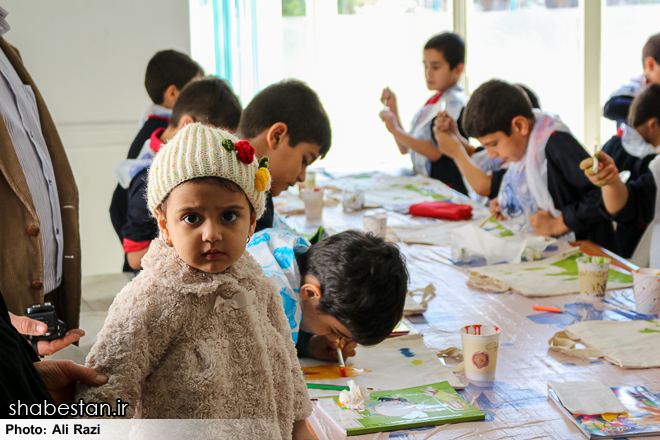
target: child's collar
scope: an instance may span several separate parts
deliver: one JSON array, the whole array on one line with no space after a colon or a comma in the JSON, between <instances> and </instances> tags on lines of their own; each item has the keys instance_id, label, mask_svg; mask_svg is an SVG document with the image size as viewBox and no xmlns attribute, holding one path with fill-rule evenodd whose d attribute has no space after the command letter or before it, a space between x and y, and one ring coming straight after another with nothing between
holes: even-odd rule
<instances>
[{"instance_id":1,"label":"child's collar","mask_svg":"<svg viewBox=\"0 0 660 440\"><path fill-rule=\"evenodd\" d=\"M249 279L250 275L262 271L260 267L247 251L231 266L223 272L218 274L206 273L190 266L182 260L173 247L168 247L162 238L158 237L152 241L149 250L142 260L143 272L150 273L157 279L157 283L185 294L193 294L201 297L207 295L216 294L224 298L232 298L236 294L241 292L247 296L247 290L239 284L239 280Z\"/></svg>"},{"instance_id":2,"label":"child's collar","mask_svg":"<svg viewBox=\"0 0 660 440\"><path fill-rule=\"evenodd\" d=\"M156 153L161 149L164 144L164 143L160 138L160 136L164 133L166 129L164 128L159 128L152 133L150 137L150 148Z\"/></svg>"}]
</instances>

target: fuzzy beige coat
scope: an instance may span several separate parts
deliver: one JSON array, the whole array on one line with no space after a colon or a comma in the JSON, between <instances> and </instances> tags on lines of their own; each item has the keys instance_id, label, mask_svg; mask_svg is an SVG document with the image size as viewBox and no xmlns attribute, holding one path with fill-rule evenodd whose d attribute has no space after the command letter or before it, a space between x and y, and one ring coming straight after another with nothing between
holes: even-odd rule
<instances>
[{"instance_id":1,"label":"fuzzy beige coat","mask_svg":"<svg viewBox=\"0 0 660 440\"><path fill-rule=\"evenodd\" d=\"M293 421L307 418L311 412L311 406L280 296L273 282L263 274L261 267L247 252L233 265L221 274L207 274L190 267L160 239L155 239L142 261L143 271L118 294L110 308L105 324L87 358L85 365L109 376L109 383L97 388L79 386L77 399L82 398L87 402L114 402L117 397L130 404L126 417L145 418L164 418L257 419L275 421L280 431L276 438L291 438Z\"/></svg>"}]
</instances>

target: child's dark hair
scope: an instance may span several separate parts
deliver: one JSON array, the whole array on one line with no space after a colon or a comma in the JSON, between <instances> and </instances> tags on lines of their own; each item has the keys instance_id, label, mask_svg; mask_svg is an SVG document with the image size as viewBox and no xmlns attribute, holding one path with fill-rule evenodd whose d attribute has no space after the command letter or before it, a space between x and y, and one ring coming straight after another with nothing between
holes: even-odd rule
<instances>
[{"instance_id":1,"label":"child's dark hair","mask_svg":"<svg viewBox=\"0 0 660 440\"><path fill-rule=\"evenodd\" d=\"M357 343L364 345L374 345L384 340L402 319L408 281L408 274L403 256L397 246L371 234L355 230L350 230L329 237L315 244L306 252L297 256L301 276L311 275L317 278L321 286L322 294L317 310L334 317L348 329Z\"/></svg>"},{"instance_id":2,"label":"child's dark hair","mask_svg":"<svg viewBox=\"0 0 660 440\"><path fill-rule=\"evenodd\" d=\"M205 74L200 66L186 54L173 50L164 50L158 52L152 57L148 63L145 75L145 87L150 98L156 104L162 104L164 92L170 85L174 85L180 90L197 75Z\"/></svg>"},{"instance_id":3,"label":"child's dark hair","mask_svg":"<svg viewBox=\"0 0 660 440\"><path fill-rule=\"evenodd\" d=\"M217 77L210 76L192 81L184 87L177 99L173 109L169 124L176 127L183 116L188 115L198 122L231 131L237 131L242 112L242 107L238 99L227 82Z\"/></svg>"},{"instance_id":4,"label":"child's dark hair","mask_svg":"<svg viewBox=\"0 0 660 440\"><path fill-rule=\"evenodd\" d=\"M652 118L657 118L660 124L660 84L650 84L639 96L635 98L630 107L628 119L628 125L631 127L637 127L645 123Z\"/></svg>"},{"instance_id":5,"label":"child's dark hair","mask_svg":"<svg viewBox=\"0 0 660 440\"><path fill-rule=\"evenodd\" d=\"M647 58L651 57L658 63L660 63L660 32L650 37L644 46L643 51L642 62L644 63Z\"/></svg>"},{"instance_id":6,"label":"child's dark hair","mask_svg":"<svg viewBox=\"0 0 660 440\"><path fill-rule=\"evenodd\" d=\"M465 62L465 43L462 37L456 33L446 32L433 36L425 45L423 50L434 49L442 53L450 68L453 69L460 64Z\"/></svg>"},{"instance_id":7,"label":"child's dark hair","mask_svg":"<svg viewBox=\"0 0 660 440\"><path fill-rule=\"evenodd\" d=\"M536 93L527 86L523 84L519 83L513 85L520 87L525 93L529 99L530 103L531 104L533 109L541 109L540 102L538 97Z\"/></svg>"},{"instance_id":8,"label":"child's dark hair","mask_svg":"<svg viewBox=\"0 0 660 440\"><path fill-rule=\"evenodd\" d=\"M463 126L468 136L478 138L501 131L507 136L511 136L511 128L513 117L523 116L531 121L535 119L529 99L525 95L523 89L501 80L494 79L484 83L475 90L464 109L463 120Z\"/></svg>"},{"instance_id":9,"label":"child's dark hair","mask_svg":"<svg viewBox=\"0 0 660 440\"><path fill-rule=\"evenodd\" d=\"M294 147L300 143L305 142L321 146L320 157L324 158L330 148L331 142L331 129L329 119L315 91L306 84L297 80L284 80L267 87L256 95L244 110L239 127L240 136L247 139L256 137L276 123L281 122L287 125L290 146Z\"/></svg>"}]
</instances>

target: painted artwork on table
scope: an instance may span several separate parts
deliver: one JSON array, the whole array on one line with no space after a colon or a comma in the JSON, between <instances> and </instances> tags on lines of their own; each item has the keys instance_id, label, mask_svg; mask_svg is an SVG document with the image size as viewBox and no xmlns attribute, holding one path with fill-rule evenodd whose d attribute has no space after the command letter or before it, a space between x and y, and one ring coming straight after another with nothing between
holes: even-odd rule
<instances>
[{"instance_id":1,"label":"painted artwork on table","mask_svg":"<svg viewBox=\"0 0 660 440\"><path fill-rule=\"evenodd\" d=\"M473 268L470 273L468 283L475 287L491 291L501 291L512 290L525 296L534 297L542 297L578 293L580 289L576 259L584 255L579 248L573 248L556 256L537 261L509 264L502 264ZM633 283L632 274L621 271L614 267L610 266L607 286L608 290L627 288L631 287Z\"/></svg>"},{"instance_id":2,"label":"painted artwork on table","mask_svg":"<svg viewBox=\"0 0 660 440\"><path fill-rule=\"evenodd\" d=\"M302 367L303 372L306 381L320 381L341 379L342 377L339 365L319 365L311 367ZM346 365L346 377L353 378L366 373L370 373L371 370L364 369L355 367L352 363L351 364Z\"/></svg>"},{"instance_id":3,"label":"painted artwork on table","mask_svg":"<svg viewBox=\"0 0 660 440\"><path fill-rule=\"evenodd\" d=\"M571 356L582 358L601 357L614 364L624 368L655 368L660 367L660 350L648 348L660 346L660 319L652 320L618 321L584 321L566 326L564 330L555 334L549 341L550 349ZM576 348L578 341L588 348Z\"/></svg>"},{"instance_id":4,"label":"painted artwork on table","mask_svg":"<svg viewBox=\"0 0 660 440\"><path fill-rule=\"evenodd\" d=\"M438 358L435 352L427 347L424 343L422 335L418 334L411 334L393 338L389 338L376 346L368 347L358 346L356 350L357 354L347 360L347 364L353 368L353 372L361 371L359 375L353 376L356 384L363 387L381 390L387 390L418 386L425 384L447 381L457 390L466 387ZM337 363L327 362L307 358L299 359L305 372L319 372L324 375L306 374L305 379L310 383L320 383L346 386L348 381L352 377L345 378L337 377L339 372ZM334 391L313 389L308 391L315 396L338 394ZM337 376L326 379L326 375L335 372Z\"/></svg>"},{"instance_id":5,"label":"painted artwork on table","mask_svg":"<svg viewBox=\"0 0 660 440\"><path fill-rule=\"evenodd\" d=\"M549 390L550 400L560 408L584 433L589 438L622 438L642 436L654 436L660 434L660 402L656 396L644 387L613 387L612 391L628 411L624 413L608 413L597 415L572 414L562 405L553 389Z\"/></svg>"}]
</instances>

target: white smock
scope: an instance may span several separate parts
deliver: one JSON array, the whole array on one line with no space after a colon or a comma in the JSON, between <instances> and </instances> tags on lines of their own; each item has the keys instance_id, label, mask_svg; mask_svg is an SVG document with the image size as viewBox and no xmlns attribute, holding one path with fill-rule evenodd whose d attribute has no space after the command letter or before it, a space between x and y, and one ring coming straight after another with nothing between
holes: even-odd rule
<instances>
[{"instance_id":1,"label":"white smock","mask_svg":"<svg viewBox=\"0 0 660 440\"><path fill-rule=\"evenodd\" d=\"M556 131L570 133L569 129L557 115L534 109L535 122L525 154L520 161L512 163L503 178L498 195L498 199L504 218L520 217L524 224L522 230L531 230L530 215L540 210L548 211L555 219L562 215L561 211L556 208L548 187L546 146L549 138ZM573 231L560 237L561 240L575 240Z\"/></svg>"},{"instance_id":2,"label":"white smock","mask_svg":"<svg viewBox=\"0 0 660 440\"><path fill-rule=\"evenodd\" d=\"M655 214L652 225L653 229L651 242L650 255L650 268L660 268L660 189L660 156L657 156L649 165L649 169L652 174L653 175L656 187Z\"/></svg>"},{"instance_id":3,"label":"white smock","mask_svg":"<svg viewBox=\"0 0 660 440\"><path fill-rule=\"evenodd\" d=\"M426 140L431 140L433 128L431 122L443 108L454 120L458 120L461 110L467 104L468 96L461 84L458 83L445 90L439 100L433 104L426 104L417 112L413 118L409 135L417 139ZM427 177L430 175L431 165L431 161L425 156L409 149L414 169L417 173Z\"/></svg>"}]
</instances>

